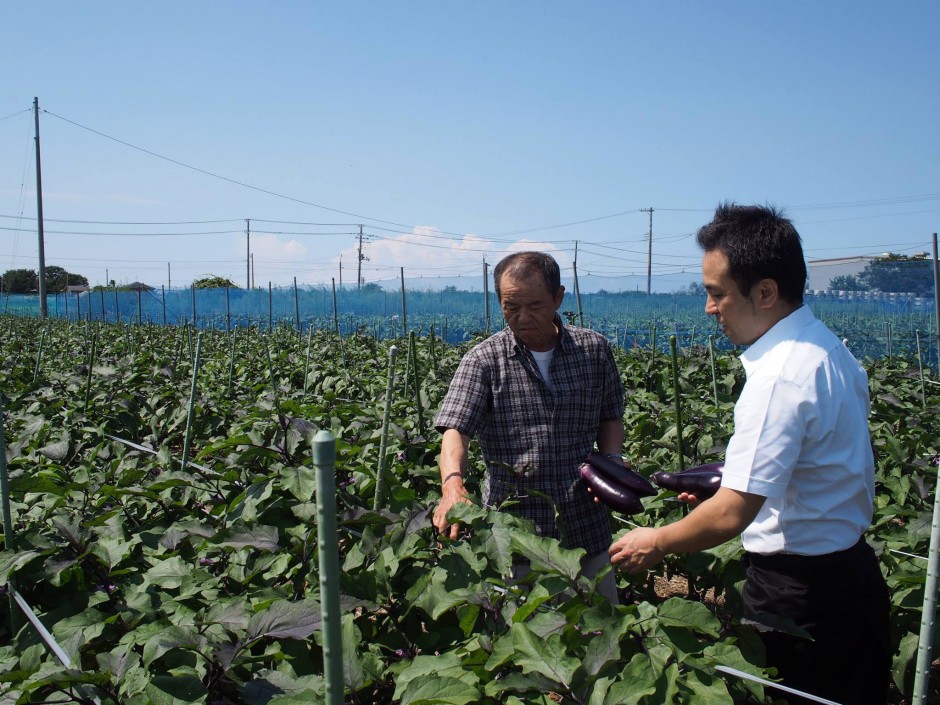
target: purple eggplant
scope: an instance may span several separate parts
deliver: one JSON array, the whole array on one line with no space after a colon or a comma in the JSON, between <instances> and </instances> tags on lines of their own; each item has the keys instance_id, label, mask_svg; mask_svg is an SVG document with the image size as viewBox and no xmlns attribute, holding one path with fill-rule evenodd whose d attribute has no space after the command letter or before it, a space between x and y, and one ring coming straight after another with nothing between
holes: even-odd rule
<instances>
[{"instance_id":1,"label":"purple eggplant","mask_svg":"<svg viewBox=\"0 0 940 705\"><path fill-rule=\"evenodd\" d=\"M680 493L689 493L700 499L705 499L715 495L721 484L723 462L715 462L693 467L677 473L673 473L661 471L652 474L651 479L660 487Z\"/></svg>"},{"instance_id":2,"label":"purple eggplant","mask_svg":"<svg viewBox=\"0 0 940 705\"><path fill-rule=\"evenodd\" d=\"M610 481L591 463L583 463L579 469L581 475L596 497L609 507L625 514L635 514L643 511L643 506L639 497L632 491L626 487Z\"/></svg>"},{"instance_id":3,"label":"purple eggplant","mask_svg":"<svg viewBox=\"0 0 940 705\"><path fill-rule=\"evenodd\" d=\"M591 465L608 481L630 490L639 497L654 496L659 493L646 478L636 472L625 467L621 464L595 451L591 451L588 455L586 462Z\"/></svg>"}]
</instances>

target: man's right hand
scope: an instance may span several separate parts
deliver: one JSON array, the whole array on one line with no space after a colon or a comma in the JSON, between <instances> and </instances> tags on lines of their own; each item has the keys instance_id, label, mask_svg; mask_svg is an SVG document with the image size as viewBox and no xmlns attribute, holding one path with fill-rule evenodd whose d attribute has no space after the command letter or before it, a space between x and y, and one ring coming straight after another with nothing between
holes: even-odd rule
<instances>
[{"instance_id":1,"label":"man's right hand","mask_svg":"<svg viewBox=\"0 0 940 705\"><path fill-rule=\"evenodd\" d=\"M458 538L460 527L459 523L449 524L447 520L447 513L458 503L473 504L468 497L468 493L463 485L462 480L456 478L445 484L442 498L435 510L433 517L433 524L438 531L453 540Z\"/></svg>"}]
</instances>

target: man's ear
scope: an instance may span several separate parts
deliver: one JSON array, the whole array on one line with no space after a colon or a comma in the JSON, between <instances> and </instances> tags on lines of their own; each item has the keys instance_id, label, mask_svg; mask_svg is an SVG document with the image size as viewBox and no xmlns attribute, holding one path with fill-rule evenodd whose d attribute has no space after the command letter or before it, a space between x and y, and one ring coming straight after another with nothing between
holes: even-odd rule
<instances>
[{"instance_id":1,"label":"man's ear","mask_svg":"<svg viewBox=\"0 0 940 705\"><path fill-rule=\"evenodd\" d=\"M560 307L563 301L565 291L565 287L563 285L558 288L556 293L554 301L556 309Z\"/></svg>"},{"instance_id":2,"label":"man's ear","mask_svg":"<svg viewBox=\"0 0 940 705\"><path fill-rule=\"evenodd\" d=\"M779 290L779 285L777 281L769 278L764 278L757 284L758 290L758 300L760 308L765 309L773 308L780 299Z\"/></svg>"}]
</instances>

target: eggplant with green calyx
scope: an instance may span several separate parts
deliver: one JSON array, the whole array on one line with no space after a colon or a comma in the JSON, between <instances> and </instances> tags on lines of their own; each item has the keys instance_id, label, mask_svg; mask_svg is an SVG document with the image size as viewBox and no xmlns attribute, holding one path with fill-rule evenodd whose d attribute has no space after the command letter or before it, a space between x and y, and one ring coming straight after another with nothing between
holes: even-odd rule
<instances>
[{"instance_id":1,"label":"eggplant with green calyx","mask_svg":"<svg viewBox=\"0 0 940 705\"><path fill-rule=\"evenodd\" d=\"M687 493L693 495L699 499L707 499L714 495L721 485L723 462L715 462L694 467L675 473L660 471L652 474L651 479L660 487L680 493Z\"/></svg>"},{"instance_id":2,"label":"eggplant with green calyx","mask_svg":"<svg viewBox=\"0 0 940 705\"><path fill-rule=\"evenodd\" d=\"M586 461L590 465L608 481L630 490L639 497L654 496L659 493L646 478L632 470L596 451L590 451Z\"/></svg>"},{"instance_id":3,"label":"eggplant with green calyx","mask_svg":"<svg viewBox=\"0 0 940 705\"><path fill-rule=\"evenodd\" d=\"M579 471L583 479L594 495L609 507L625 514L635 514L643 511L643 506L638 495L628 488L610 480L593 465L586 462L580 466Z\"/></svg>"}]
</instances>

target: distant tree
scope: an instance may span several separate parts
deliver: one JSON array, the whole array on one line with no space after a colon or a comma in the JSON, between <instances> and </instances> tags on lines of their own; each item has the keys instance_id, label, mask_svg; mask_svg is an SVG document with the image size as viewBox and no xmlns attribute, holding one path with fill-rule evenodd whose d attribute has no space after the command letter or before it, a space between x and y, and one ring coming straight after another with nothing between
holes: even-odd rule
<instances>
[{"instance_id":1,"label":"distant tree","mask_svg":"<svg viewBox=\"0 0 940 705\"><path fill-rule=\"evenodd\" d=\"M706 296L707 293L702 282L695 281L690 283L685 287L680 288L674 293L687 295L700 296Z\"/></svg>"},{"instance_id":2,"label":"distant tree","mask_svg":"<svg viewBox=\"0 0 940 705\"><path fill-rule=\"evenodd\" d=\"M69 285L88 285L87 278L79 274L69 272L60 266L52 265L46 267L46 289L48 293L64 292Z\"/></svg>"},{"instance_id":3,"label":"distant tree","mask_svg":"<svg viewBox=\"0 0 940 705\"><path fill-rule=\"evenodd\" d=\"M199 289L237 288L237 285L229 279L224 277L212 275L206 275L208 276L195 280L193 283L194 288Z\"/></svg>"},{"instance_id":4,"label":"distant tree","mask_svg":"<svg viewBox=\"0 0 940 705\"><path fill-rule=\"evenodd\" d=\"M870 262L858 276L859 283L866 289L883 292L910 292L920 295L929 294L933 289L932 260L890 253L883 257L877 258Z\"/></svg>"},{"instance_id":5,"label":"distant tree","mask_svg":"<svg viewBox=\"0 0 940 705\"><path fill-rule=\"evenodd\" d=\"M868 288L860 282L856 276L852 275L839 275L831 279L829 283L829 289L833 290L852 291L864 291Z\"/></svg>"},{"instance_id":6,"label":"distant tree","mask_svg":"<svg viewBox=\"0 0 940 705\"><path fill-rule=\"evenodd\" d=\"M383 292L382 287L378 283L374 282L369 282L361 286L361 292Z\"/></svg>"},{"instance_id":7,"label":"distant tree","mask_svg":"<svg viewBox=\"0 0 940 705\"><path fill-rule=\"evenodd\" d=\"M36 271L29 269L16 269L6 271L2 276L3 292L16 293L27 293L37 291L39 286L38 275Z\"/></svg>"}]
</instances>

